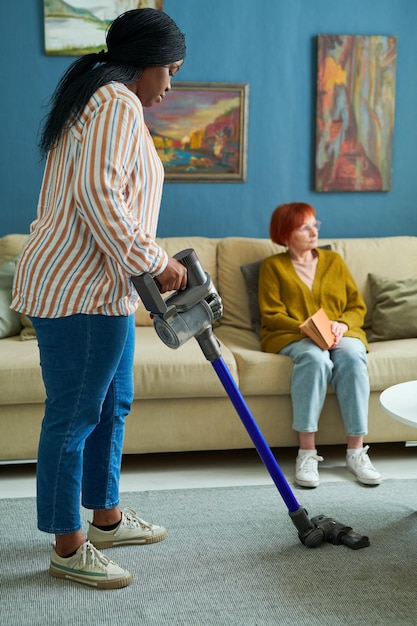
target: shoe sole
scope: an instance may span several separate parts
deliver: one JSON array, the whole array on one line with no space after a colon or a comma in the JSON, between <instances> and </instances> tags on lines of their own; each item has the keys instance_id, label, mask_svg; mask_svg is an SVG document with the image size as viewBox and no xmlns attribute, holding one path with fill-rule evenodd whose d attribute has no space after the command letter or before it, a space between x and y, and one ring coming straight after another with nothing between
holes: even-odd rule
<instances>
[{"instance_id":1,"label":"shoe sole","mask_svg":"<svg viewBox=\"0 0 417 626\"><path fill-rule=\"evenodd\" d=\"M132 581L132 574L128 571L124 577L114 579L102 579L97 580L91 577L85 576L81 574L65 572L57 568L51 563L49 570L49 574L53 577L68 580L96 588L105 589L119 589L128 586Z\"/></svg>"},{"instance_id":2,"label":"shoe sole","mask_svg":"<svg viewBox=\"0 0 417 626\"><path fill-rule=\"evenodd\" d=\"M307 488L314 488L318 487L320 483L319 481L317 482L306 481L295 479L296 484L299 486Z\"/></svg>"},{"instance_id":3,"label":"shoe sole","mask_svg":"<svg viewBox=\"0 0 417 626\"><path fill-rule=\"evenodd\" d=\"M108 548L120 546L125 545L142 545L158 543L164 540L167 536L167 530L165 530L156 535L149 536L143 537L136 539L115 540L101 541L95 541L89 537L88 539L94 546L96 548L100 550L104 548Z\"/></svg>"}]
</instances>

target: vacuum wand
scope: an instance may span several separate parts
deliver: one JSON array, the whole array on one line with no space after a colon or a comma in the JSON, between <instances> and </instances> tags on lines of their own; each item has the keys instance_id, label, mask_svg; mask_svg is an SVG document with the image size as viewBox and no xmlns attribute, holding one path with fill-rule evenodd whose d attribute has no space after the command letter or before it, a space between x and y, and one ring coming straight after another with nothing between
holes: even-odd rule
<instances>
[{"instance_id":1,"label":"vacuum wand","mask_svg":"<svg viewBox=\"0 0 417 626\"><path fill-rule=\"evenodd\" d=\"M206 359L210 361L249 435L257 451L286 505L291 519L298 532L299 539L307 547L318 547L324 540L336 545L342 544L354 549L370 546L368 537L360 535L349 527L321 514L309 520L307 512L298 502L249 409L221 355L220 345L212 331L212 325L214 321L221 318L223 311L221 299L210 278L204 271L194 249L186 249L173 256L187 268L187 285L184 290L178 291L163 299L158 288L157 281L148 273L138 276L132 276L132 281L154 322L155 330L162 341L172 349L177 349L192 337L196 339Z\"/></svg>"}]
</instances>

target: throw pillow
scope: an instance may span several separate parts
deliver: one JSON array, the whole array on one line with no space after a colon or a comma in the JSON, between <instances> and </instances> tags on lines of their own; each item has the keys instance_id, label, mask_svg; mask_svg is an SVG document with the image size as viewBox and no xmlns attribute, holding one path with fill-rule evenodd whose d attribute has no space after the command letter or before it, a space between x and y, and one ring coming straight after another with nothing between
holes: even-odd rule
<instances>
[{"instance_id":1,"label":"throw pillow","mask_svg":"<svg viewBox=\"0 0 417 626\"><path fill-rule=\"evenodd\" d=\"M0 265L0 338L3 338L19 334L21 327L21 318L20 314L10 309L10 305L12 298L12 288L15 269L16 259L10 259Z\"/></svg>"},{"instance_id":2,"label":"throw pillow","mask_svg":"<svg viewBox=\"0 0 417 626\"><path fill-rule=\"evenodd\" d=\"M14 259L19 255L21 251L24 244L28 238L28 234L10 234L0 238L0 265L6 261Z\"/></svg>"},{"instance_id":3,"label":"throw pillow","mask_svg":"<svg viewBox=\"0 0 417 626\"><path fill-rule=\"evenodd\" d=\"M371 327L368 331L368 341L379 341L417 337L417 276L405 279L398 280L373 274L368 274L372 305L372 316Z\"/></svg>"},{"instance_id":4,"label":"throw pillow","mask_svg":"<svg viewBox=\"0 0 417 626\"><path fill-rule=\"evenodd\" d=\"M261 316L258 303L258 285L259 269L263 259L252 263L243 265L240 267L246 287L248 298L249 311L251 324L255 332L259 335L261 324ZM322 249L331 250L331 244L328 244L318 247Z\"/></svg>"},{"instance_id":5,"label":"throw pillow","mask_svg":"<svg viewBox=\"0 0 417 626\"><path fill-rule=\"evenodd\" d=\"M37 339L36 333L31 321L30 321L29 317L24 314L21 314L21 321L23 326L20 332L20 340L25 341L30 340Z\"/></svg>"}]
</instances>

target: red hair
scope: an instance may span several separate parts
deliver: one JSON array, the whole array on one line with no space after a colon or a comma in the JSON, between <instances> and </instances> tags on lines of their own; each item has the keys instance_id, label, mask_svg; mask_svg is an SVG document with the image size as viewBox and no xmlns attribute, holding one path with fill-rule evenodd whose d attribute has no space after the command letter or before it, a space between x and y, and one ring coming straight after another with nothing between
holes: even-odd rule
<instances>
[{"instance_id":1,"label":"red hair","mask_svg":"<svg viewBox=\"0 0 417 626\"><path fill-rule=\"evenodd\" d=\"M270 222L270 228L269 232L271 240L275 243L286 246L294 230L300 227L304 223L306 218L311 216L316 217L315 209L309 204L301 202L290 203L279 205L272 214Z\"/></svg>"}]
</instances>

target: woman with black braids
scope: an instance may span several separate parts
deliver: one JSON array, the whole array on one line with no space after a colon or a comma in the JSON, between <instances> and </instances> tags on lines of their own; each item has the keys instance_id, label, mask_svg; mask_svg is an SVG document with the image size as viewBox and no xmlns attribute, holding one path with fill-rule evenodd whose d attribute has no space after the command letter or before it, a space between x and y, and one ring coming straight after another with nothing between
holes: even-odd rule
<instances>
[{"instance_id":1,"label":"woman with black braids","mask_svg":"<svg viewBox=\"0 0 417 626\"><path fill-rule=\"evenodd\" d=\"M157 277L163 292L186 286L186 269L157 245L155 239L163 182L163 169L143 118L143 108L159 103L170 89L171 77L179 71L185 56L185 38L171 18L156 9L136 9L120 15L111 25L106 36L107 51L81 57L70 66L55 90L39 144L46 163L36 218L17 266L12 307L30 317L36 331L46 392L45 412L39 443L37 474L38 529L55 535L49 574L103 589L128 586L133 576L100 553L99 548L130 544L151 544L165 539L166 528L145 522L131 509L119 509L119 482L125 420L133 399L134 314L139 300L129 276L148 272ZM80 497L83 506L94 511L86 539L80 518Z\"/></svg>"}]
</instances>

